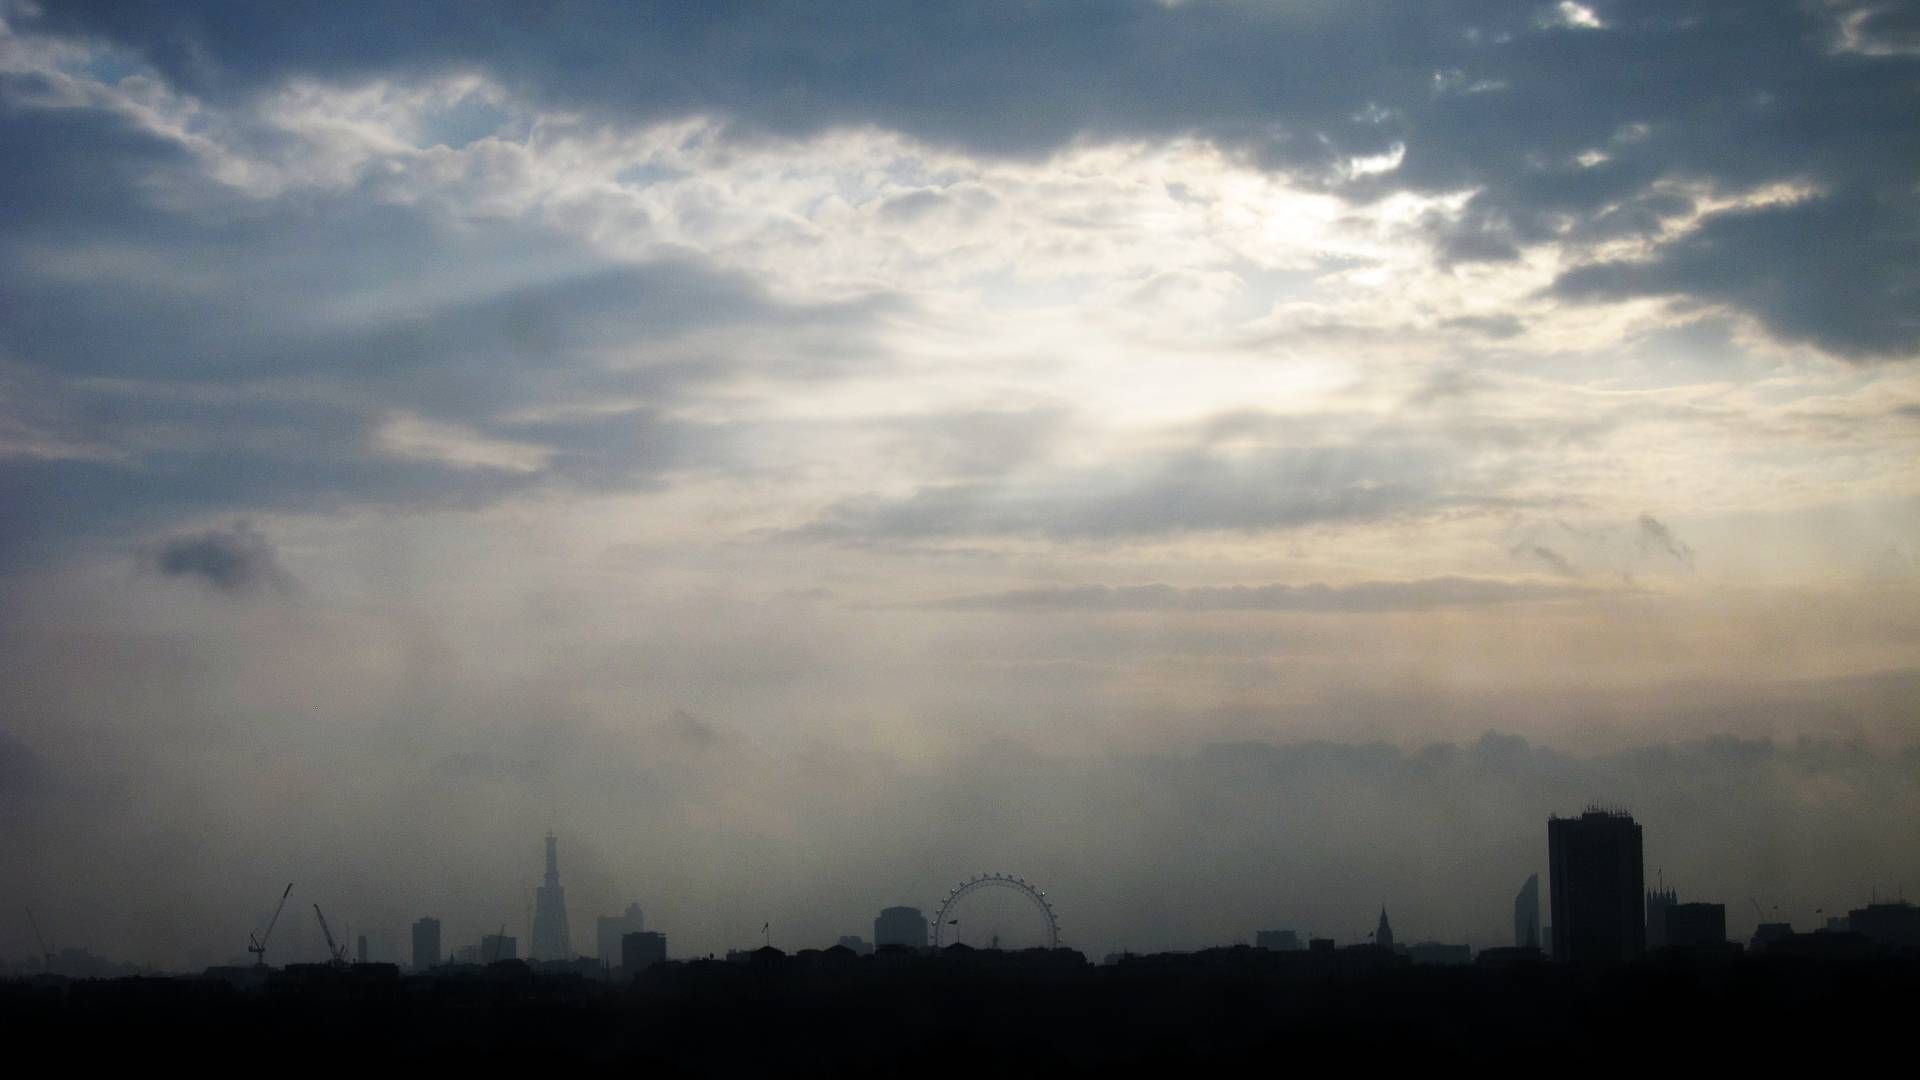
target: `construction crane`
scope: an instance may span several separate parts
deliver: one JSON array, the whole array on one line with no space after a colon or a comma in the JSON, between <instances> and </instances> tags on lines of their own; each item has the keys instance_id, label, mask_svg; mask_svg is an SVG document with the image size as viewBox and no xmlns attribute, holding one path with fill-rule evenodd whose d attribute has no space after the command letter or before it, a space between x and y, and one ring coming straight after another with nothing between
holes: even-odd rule
<instances>
[{"instance_id":1,"label":"construction crane","mask_svg":"<svg viewBox=\"0 0 1920 1080\"><path fill-rule=\"evenodd\" d=\"M325 939L329 958L328 962L330 966L339 967L348 966L346 945L337 944L321 910L316 903L314 909Z\"/></svg>"},{"instance_id":2,"label":"construction crane","mask_svg":"<svg viewBox=\"0 0 1920 1080\"><path fill-rule=\"evenodd\" d=\"M248 951L256 955L255 967L266 968L265 954L267 943L292 887L293 883L289 882L265 931L257 936L250 931Z\"/></svg>"},{"instance_id":3,"label":"construction crane","mask_svg":"<svg viewBox=\"0 0 1920 1080\"><path fill-rule=\"evenodd\" d=\"M46 973L50 974L54 957L54 953L49 947L29 906L26 910L31 925L41 948Z\"/></svg>"}]
</instances>

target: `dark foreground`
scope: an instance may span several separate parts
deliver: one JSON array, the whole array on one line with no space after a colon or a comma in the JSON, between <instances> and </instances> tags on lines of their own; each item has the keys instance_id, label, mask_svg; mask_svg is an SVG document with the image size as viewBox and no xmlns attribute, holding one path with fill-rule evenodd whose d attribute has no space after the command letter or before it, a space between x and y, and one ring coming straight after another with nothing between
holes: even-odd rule
<instances>
[{"instance_id":1,"label":"dark foreground","mask_svg":"<svg viewBox=\"0 0 1920 1080\"><path fill-rule=\"evenodd\" d=\"M1587 974L1542 963L1468 967L1413 967L1361 949L1314 957L1241 949L1142 958L1097 968L1067 951L861 958L831 952L659 965L632 983L533 972L516 961L449 975L401 976L391 967L277 973L256 985L211 978L0 982L0 1025L17 1051L34 1045L53 1054L48 1064L300 1067L618 1065L669 1074L947 1074L965 1071L1078 1074L1144 1065L1233 1068L1525 1065L1584 1073L1608 1066L1834 1068L1877 1060L1909 1043L1920 1004L1920 953L1845 958L1726 954L1660 957L1629 969Z\"/></svg>"}]
</instances>

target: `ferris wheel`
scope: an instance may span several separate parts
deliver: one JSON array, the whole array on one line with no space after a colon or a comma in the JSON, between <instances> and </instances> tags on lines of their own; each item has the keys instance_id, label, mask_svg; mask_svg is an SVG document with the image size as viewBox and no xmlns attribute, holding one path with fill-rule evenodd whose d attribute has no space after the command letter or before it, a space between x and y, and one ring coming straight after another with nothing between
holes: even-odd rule
<instances>
[{"instance_id":1,"label":"ferris wheel","mask_svg":"<svg viewBox=\"0 0 1920 1080\"><path fill-rule=\"evenodd\" d=\"M933 943L936 948L945 946L948 928L958 923L955 916L958 906L966 897L987 889L1006 889L1025 897L1039 913L1044 929L1046 948L1059 948L1059 926L1057 917L1044 892L1018 876L996 873L988 873L967 879L951 889L939 905L933 933Z\"/></svg>"}]
</instances>

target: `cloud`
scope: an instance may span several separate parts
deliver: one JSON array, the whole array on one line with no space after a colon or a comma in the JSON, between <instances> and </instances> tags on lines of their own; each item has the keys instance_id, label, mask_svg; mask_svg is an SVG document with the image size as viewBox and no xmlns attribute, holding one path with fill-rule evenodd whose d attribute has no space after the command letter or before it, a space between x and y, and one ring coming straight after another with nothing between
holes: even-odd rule
<instances>
[{"instance_id":1,"label":"cloud","mask_svg":"<svg viewBox=\"0 0 1920 1080\"><path fill-rule=\"evenodd\" d=\"M1445 320L1444 325L1476 332L1492 339L1502 340L1516 337L1525 331L1525 323L1514 315L1490 315L1486 316L1458 316Z\"/></svg>"},{"instance_id":2,"label":"cloud","mask_svg":"<svg viewBox=\"0 0 1920 1080\"><path fill-rule=\"evenodd\" d=\"M1651 551L1669 557L1681 565L1690 569L1694 566L1695 557L1693 549L1678 538L1669 527L1649 514L1642 513L1637 520L1640 551L1644 553Z\"/></svg>"},{"instance_id":3,"label":"cloud","mask_svg":"<svg viewBox=\"0 0 1920 1080\"><path fill-rule=\"evenodd\" d=\"M1567 577L1578 577L1579 573L1569 561L1555 549L1541 543L1523 543L1511 549L1511 554L1516 558L1538 562L1557 574Z\"/></svg>"},{"instance_id":4,"label":"cloud","mask_svg":"<svg viewBox=\"0 0 1920 1080\"><path fill-rule=\"evenodd\" d=\"M875 126L977 154L1041 158L1071 144L1200 136L1310 183L1366 200L1401 192L1475 192L1462 215L1431 224L1443 260L1513 259L1527 246L1652 236L1687 211L1687 184L1725 195L1782 182L1809 183L1830 195L1823 208L1717 221L1639 262L1568 274L1563 296L1683 295L1741 307L1784 335L1852 356L1912 354L1920 331L1907 317L1919 199L1909 174L1920 140L1910 121L1911 18L1880 9L1779 2L1730 4L1701 0L1624 0L1602 5L1456 0L1403 9L1353 5L1167 5L1147 0L1068 5L918 6L908 12L862 3L803 6L588 4L531 13L522 4L447 4L400 19L381 3L341 3L319 12L252 13L203 4L127 5L77 0L19 13L21 28L112 42L182 90L232 107L303 77L350 85L446 70L480 70L530 107L639 125L694 116L721 117L743 140ZM1796 232L1817 238L1808 253L1820 267L1852 253L1868 277L1897 287L1849 297L1821 272L1782 273ZM904 196L888 213L928 213L932 192ZM1350 164L1398 152L1398 167L1369 173Z\"/></svg>"},{"instance_id":5,"label":"cloud","mask_svg":"<svg viewBox=\"0 0 1920 1080\"><path fill-rule=\"evenodd\" d=\"M439 199L402 203L359 182L300 195L252 194L229 183L203 146L122 98L48 99L29 76L0 72L0 137L10 155L0 174L0 291L10 300L0 335L7 393L0 403L0 565L65 550L70 539L159 526L211 512L324 511L349 506L471 507L540 489L651 490L668 469L727 461L725 425L682 421L673 408L688 394L751 371L755 378L817 380L875 364L868 328L904 305L879 290L817 302L777 298L754 276L719 267L684 247L623 259L529 217L476 217Z\"/></svg>"},{"instance_id":6,"label":"cloud","mask_svg":"<svg viewBox=\"0 0 1920 1080\"><path fill-rule=\"evenodd\" d=\"M901 498L870 496L839 502L797 536L860 543L970 536L1039 536L1057 539L1107 539L1160 536L1214 530L1261 531L1380 520L1394 516L1507 505L1502 496L1453 489L1458 481L1440 455L1388 444L1377 446L1285 447L1234 455L1194 449L1078 471L1018 475L993 483L975 482L925 487Z\"/></svg>"},{"instance_id":7,"label":"cloud","mask_svg":"<svg viewBox=\"0 0 1920 1080\"><path fill-rule=\"evenodd\" d=\"M1920 343L1920 245L1920 209L1904 199L1859 195L1810 198L1794 205L1725 211L1708 216L1695 231L1657 247L1649 258L1591 263L1568 271L1553 286L1558 295L1597 301L1644 296L1673 296L1720 303L1748 312L1783 340L1811 343L1841 355L1859 358L1912 358ZM1867 283L1858 276L1862 266L1873 268Z\"/></svg>"},{"instance_id":8,"label":"cloud","mask_svg":"<svg viewBox=\"0 0 1920 1080\"><path fill-rule=\"evenodd\" d=\"M1292 585L1175 587L1161 584L1131 586L1081 585L959 596L914 606L951 611L1045 612L1078 611L1103 612L1191 612L1248 611L1364 614L1541 602L1591 598L1591 589L1499 580L1448 577L1422 580L1367 582L1335 586L1322 584Z\"/></svg>"},{"instance_id":9,"label":"cloud","mask_svg":"<svg viewBox=\"0 0 1920 1080\"><path fill-rule=\"evenodd\" d=\"M228 527L172 537L160 544L152 556L152 565L161 575L196 581L224 593L236 595L262 591L287 592L295 588L295 580L280 563L276 549L267 538L243 520Z\"/></svg>"}]
</instances>

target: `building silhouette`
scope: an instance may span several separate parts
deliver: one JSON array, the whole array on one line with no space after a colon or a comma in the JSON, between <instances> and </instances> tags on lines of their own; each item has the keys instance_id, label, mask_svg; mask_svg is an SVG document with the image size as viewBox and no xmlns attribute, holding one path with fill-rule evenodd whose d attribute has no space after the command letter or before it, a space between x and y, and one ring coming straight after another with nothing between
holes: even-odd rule
<instances>
[{"instance_id":1,"label":"building silhouette","mask_svg":"<svg viewBox=\"0 0 1920 1080\"><path fill-rule=\"evenodd\" d=\"M614 966L622 963L623 947L622 939L628 934L639 933L645 930L643 911L636 901L628 905L624 913L612 916L600 916L596 918L596 955L603 964Z\"/></svg>"},{"instance_id":2,"label":"building silhouette","mask_svg":"<svg viewBox=\"0 0 1920 1080\"><path fill-rule=\"evenodd\" d=\"M1696 903L1669 903L1661 909L1662 923L1660 937L1663 946L1682 948L1703 948L1723 946L1726 942L1725 906L1721 904ZM1648 930L1649 946L1653 939L1653 929L1650 921Z\"/></svg>"},{"instance_id":3,"label":"building silhouette","mask_svg":"<svg viewBox=\"0 0 1920 1080\"><path fill-rule=\"evenodd\" d=\"M1755 952L1766 952L1775 943L1796 937L1790 922L1762 922L1757 925L1749 944L1749 949Z\"/></svg>"},{"instance_id":4,"label":"building silhouette","mask_svg":"<svg viewBox=\"0 0 1920 1080\"><path fill-rule=\"evenodd\" d=\"M1669 944L1667 912L1678 903L1676 891L1670 888L1657 889L1646 892L1646 945L1649 950L1663 947Z\"/></svg>"},{"instance_id":5,"label":"building silhouette","mask_svg":"<svg viewBox=\"0 0 1920 1080\"><path fill-rule=\"evenodd\" d=\"M1255 933L1255 948L1280 952L1300 951L1303 947L1297 933L1292 930L1262 930Z\"/></svg>"},{"instance_id":6,"label":"building silhouette","mask_svg":"<svg viewBox=\"0 0 1920 1080\"><path fill-rule=\"evenodd\" d=\"M855 934L838 937L837 946L845 948L860 956L870 956L874 950L873 944Z\"/></svg>"},{"instance_id":7,"label":"building silhouette","mask_svg":"<svg viewBox=\"0 0 1920 1080\"><path fill-rule=\"evenodd\" d=\"M478 947L478 962L486 964L498 961L518 959L518 942L515 936L501 934L487 934L482 937Z\"/></svg>"},{"instance_id":8,"label":"building silhouette","mask_svg":"<svg viewBox=\"0 0 1920 1080\"><path fill-rule=\"evenodd\" d=\"M1450 944L1435 942L1420 942L1407 947L1406 954L1414 965L1453 966L1469 965L1474 961L1471 946L1464 944Z\"/></svg>"},{"instance_id":9,"label":"building silhouette","mask_svg":"<svg viewBox=\"0 0 1920 1080\"><path fill-rule=\"evenodd\" d=\"M1920 907L1904 901L1883 903L1871 903L1864 908L1851 910L1846 918L1849 930L1862 934L1876 945L1913 948L1920 947Z\"/></svg>"},{"instance_id":10,"label":"building silhouette","mask_svg":"<svg viewBox=\"0 0 1920 1080\"><path fill-rule=\"evenodd\" d=\"M421 918L414 923L412 929L412 968L417 971L424 971L439 965L442 959L441 946L441 921L431 916Z\"/></svg>"},{"instance_id":11,"label":"building silhouette","mask_svg":"<svg viewBox=\"0 0 1920 1080\"><path fill-rule=\"evenodd\" d=\"M1553 921L1553 956L1556 961L1586 966L1606 966L1630 962L1645 952L1643 829L1627 812L1590 808L1577 818L1549 818L1549 849L1551 913Z\"/></svg>"},{"instance_id":12,"label":"building silhouette","mask_svg":"<svg viewBox=\"0 0 1920 1080\"><path fill-rule=\"evenodd\" d=\"M546 837L546 865L544 883L536 890L535 913L529 957L534 960L564 960L573 958L563 889L560 884L557 866L557 838L550 831Z\"/></svg>"},{"instance_id":13,"label":"building silhouette","mask_svg":"<svg viewBox=\"0 0 1920 1080\"><path fill-rule=\"evenodd\" d=\"M927 919L919 909L905 906L896 906L883 909L874 922L874 941L876 949L892 945L905 946L916 950L926 948L929 940Z\"/></svg>"},{"instance_id":14,"label":"building silhouette","mask_svg":"<svg viewBox=\"0 0 1920 1080\"><path fill-rule=\"evenodd\" d=\"M1514 946L1520 948L1541 948L1539 888L1537 873L1530 875L1515 898L1513 907L1514 929Z\"/></svg>"},{"instance_id":15,"label":"building silhouette","mask_svg":"<svg viewBox=\"0 0 1920 1080\"><path fill-rule=\"evenodd\" d=\"M1385 908L1382 907L1374 937L1374 944L1392 951L1394 944L1394 937Z\"/></svg>"},{"instance_id":16,"label":"building silhouette","mask_svg":"<svg viewBox=\"0 0 1920 1080\"><path fill-rule=\"evenodd\" d=\"M666 960L666 939L663 933L639 931L622 935L620 965L626 975L630 977Z\"/></svg>"}]
</instances>

